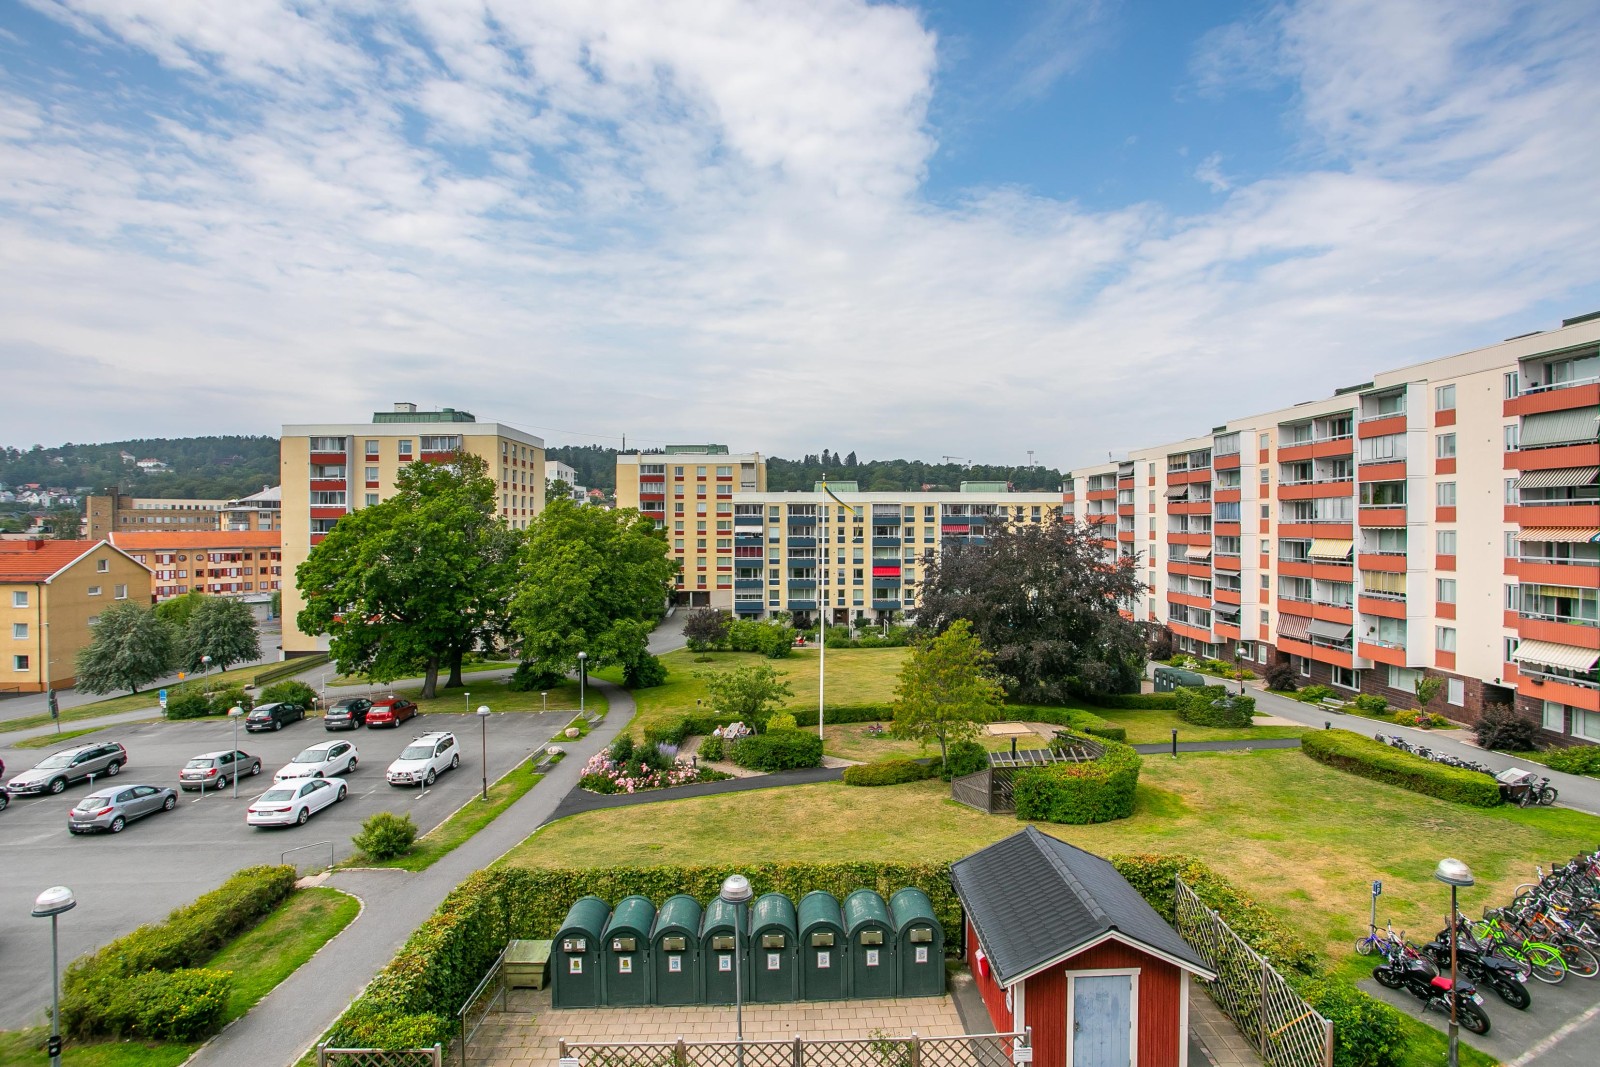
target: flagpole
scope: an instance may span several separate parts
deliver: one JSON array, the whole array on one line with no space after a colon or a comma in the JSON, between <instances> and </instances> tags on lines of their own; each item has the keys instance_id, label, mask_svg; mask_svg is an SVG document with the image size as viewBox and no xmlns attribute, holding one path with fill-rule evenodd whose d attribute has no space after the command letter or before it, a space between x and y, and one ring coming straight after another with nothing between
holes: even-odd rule
<instances>
[{"instance_id":1,"label":"flagpole","mask_svg":"<svg viewBox=\"0 0 1600 1067\"><path fill-rule=\"evenodd\" d=\"M828 539L826 535L830 525L824 521L819 542L818 578L819 612L819 709L818 713L819 739L824 739L825 679L826 631L826 598L828 594L826 583L826 559ZM827 504L823 503L820 508L825 513ZM823 484L826 494L826 482L824 473Z\"/></svg>"}]
</instances>

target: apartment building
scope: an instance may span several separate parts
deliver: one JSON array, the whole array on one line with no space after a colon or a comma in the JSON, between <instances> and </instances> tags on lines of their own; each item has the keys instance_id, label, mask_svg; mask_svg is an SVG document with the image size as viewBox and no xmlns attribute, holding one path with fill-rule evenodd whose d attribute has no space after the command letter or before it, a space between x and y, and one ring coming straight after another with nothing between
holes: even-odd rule
<instances>
[{"instance_id":1,"label":"apartment building","mask_svg":"<svg viewBox=\"0 0 1600 1067\"><path fill-rule=\"evenodd\" d=\"M279 532L270 530L244 531L223 530L202 532L132 532L111 534L110 543L153 572L152 596L158 602L193 592L263 601L282 588L282 547Z\"/></svg>"},{"instance_id":2,"label":"apartment building","mask_svg":"<svg viewBox=\"0 0 1600 1067\"><path fill-rule=\"evenodd\" d=\"M267 486L259 492L225 502L219 510L219 529L234 532L278 531L281 527L281 487Z\"/></svg>"},{"instance_id":3,"label":"apartment building","mask_svg":"<svg viewBox=\"0 0 1600 1067\"><path fill-rule=\"evenodd\" d=\"M736 494L766 490L766 463L759 453L731 453L726 445L715 444L669 445L660 453L617 455L617 507L635 508L655 520L657 528L668 532L669 550L680 565L674 596L675 602L692 606L712 606L727 610L733 609L734 503Z\"/></svg>"},{"instance_id":4,"label":"apartment building","mask_svg":"<svg viewBox=\"0 0 1600 1067\"><path fill-rule=\"evenodd\" d=\"M222 509L230 502L222 500L133 497L113 488L85 497L84 533L89 540L100 540L117 531L150 530L177 531L198 531L219 529Z\"/></svg>"},{"instance_id":5,"label":"apartment building","mask_svg":"<svg viewBox=\"0 0 1600 1067\"><path fill-rule=\"evenodd\" d=\"M546 459L547 490L558 481L566 487L566 496L575 503L587 504L589 499L587 488L579 484L576 470L564 462Z\"/></svg>"},{"instance_id":6,"label":"apartment building","mask_svg":"<svg viewBox=\"0 0 1600 1067\"><path fill-rule=\"evenodd\" d=\"M1600 742L1600 438L1600 316L1585 316L1544 332L1385 373L1324 399L1215 426L1209 434L1134 451L1124 460L1070 471L1066 496L1076 518L1116 528L1107 550L1143 554L1149 590L1141 616L1169 628L1179 648L1201 655L1247 659L1259 667L1288 661L1304 679L1346 692L1379 693L1400 707L1415 706L1414 685L1424 675L1443 679L1442 705L1453 718L1471 722L1487 703L1510 703L1538 722L1551 743Z\"/></svg>"},{"instance_id":7,"label":"apartment building","mask_svg":"<svg viewBox=\"0 0 1600 1067\"><path fill-rule=\"evenodd\" d=\"M525 529L544 507L546 476L543 439L496 422L478 422L471 413L450 408L420 412L414 404L397 403L392 411L375 413L370 423L284 425L280 444L283 629L283 649L286 657L326 650L326 636L301 634L294 623L303 602L294 581L295 570L344 514L378 503L392 493L401 468L413 462L447 462L459 451L482 457L499 489L499 513L512 528Z\"/></svg>"},{"instance_id":8,"label":"apartment building","mask_svg":"<svg viewBox=\"0 0 1600 1067\"><path fill-rule=\"evenodd\" d=\"M75 684L75 656L91 640L91 629L104 607L125 600L147 605L151 602L152 572L108 541L29 540L0 540L0 644L0 692L40 692Z\"/></svg>"}]
</instances>

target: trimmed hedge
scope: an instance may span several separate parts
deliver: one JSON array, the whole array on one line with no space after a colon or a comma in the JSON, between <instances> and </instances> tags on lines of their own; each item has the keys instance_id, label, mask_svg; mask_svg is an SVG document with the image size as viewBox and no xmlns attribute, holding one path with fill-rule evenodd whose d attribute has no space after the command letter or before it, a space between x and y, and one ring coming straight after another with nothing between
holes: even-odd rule
<instances>
[{"instance_id":1,"label":"trimmed hedge","mask_svg":"<svg viewBox=\"0 0 1600 1067\"><path fill-rule=\"evenodd\" d=\"M1112 723L1086 709L1030 705L1008 705L1006 710L1024 721L1031 721L1066 727L1096 737L1120 742L1126 740L1126 731L1124 727Z\"/></svg>"},{"instance_id":2,"label":"trimmed hedge","mask_svg":"<svg viewBox=\"0 0 1600 1067\"><path fill-rule=\"evenodd\" d=\"M1090 763L1065 763L1019 769L1013 776L1013 791L1018 819L1070 824L1096 823L1126 818L1132 815L1141 759L1132 747L1112 741L1104 741L1104 755Z\"/></svg>"},{"instance_id":3,"label":"trimmed hedge","mask_svg":"<svg viewBox=\"0 0 1600 1067\"><path fill-rule=\"evenodd\" d=\"M1503 802L1495 779L1480 773L1447 766L1407 753L1351 731L1336 729L1309 732L1301 738L1301 751L1317 762L1364 777L1454 802L1480 807L1495 807Z\"/></svg>"},{"instance_id":4,"label":"trimmed hedge","mask_svg":"<svg viewBox=\"0 0 1600 1067\"><path fill-rule=\"evenodd\" d=\"M823 739L816 734L799 731L785 731L781 730L739 738L730 745L725 744L724 749L731 761L739 766L758 771L773 772L821 766L823 752Z\"/></svg>"},{"instance_id":5,"label":"trimmed hedge","mask_svg":"<svg viewBox=\"0 0 1600 1067\"><path fill-rule=\"evenodd\" d=\"M1082 699L1087 703L1100 708L1127 710L1174 710L1178 707L1176 694L1172 692L1152 692L1150 693L1124 694L1083 695Z\"/></svg>"},{"instance_id":6,"label":"trimmed hedge","mask_svg":"<svg viewBox=\"0 0 1600 1067\"><path fill-rule=\"evenodd\" d=\"M1252 726L1255 698L1230 693L1227 687L1226 686L1180 687L1174 691L1177 716L1181 721L1197 726L1235 728Z\"/></svg>"},{"instance_id":7,"label":"trimmed hedge","mask_svg":"<svg viewBox=\"0 0 1600 1067\"><path fill-rule=\"evenodd\" d=\"M122 1033L129 1017L117 1000L131 979L151 971L180 973L204 963L232 939L255 926L292 893L297 875L292 866L262 866L242 869L219 888L172 912L162 923L144 925L70 964L64 974L61 1007L63 1027L70 1034L78 1037ZM197 988L208 983L197 978L192 984Z\"/></svg>"},{"instance_id":8,"label":"trimmed hedge","mask_svg":"<svg viewBox=\"0 0 1600 1067\"><path fill-rule=\"evenodd\" d=\"M939 775L939 769L936 763L924 763L908 758L890 758L847 767L842 775L845 785L869 787L895 785L925 780Z\"/></svg>"},{"instance_id":9,"label":"trimmed hedge","mask_svg":"<svg viewBox=\"0 0 1600 1067\"><path fill-rule=\"evenodd\" d=\"M113 989L107 1011L108 1033L133 1036L160 1041L194 1041L208 1036L220 1028L224 1020L233 985L233 973L209 969L182 969L171 971L148 971L122 981Z\"/></svg>"},{"instance_id":10,"label":"trimmed hedge","mask_svg":"<svg viewBox=\"0 0 1600 1067\"><path fill-rule=\"evenodd\" d=\"M1600 746L1578 745L1570 747L1552 750L1545 754L1544 763L1552 769L1573 774L1600 776Z\"/></svg>"},{"instance_id":11,"label":"trimmed hedge","mask_svg":"<svg viewBox=\"0 0 1600 1067\"><path fill-rule=\"evenodd\" d=\"M941 776L947 780L985 770L988 765L987 751L976 741L963 739L949 745L946 760L940 771Z\"/></svg>"}]
</instances>

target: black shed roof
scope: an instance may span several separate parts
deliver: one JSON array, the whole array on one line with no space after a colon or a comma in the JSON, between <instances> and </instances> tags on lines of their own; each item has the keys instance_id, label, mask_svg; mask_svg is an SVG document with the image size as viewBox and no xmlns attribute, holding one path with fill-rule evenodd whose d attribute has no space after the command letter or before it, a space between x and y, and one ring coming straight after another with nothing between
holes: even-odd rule
<instances>
[{"instance_id":1,"label":"black shed roof","mask_svg":"<svg viewBox=\"0 0 1600 1067\"><path fill-rule=\"evenodd\" d=\"M953 884L1000 984L1007 986L1106 939L1115 939L1161 957L1204 978L1215 977L1209 966L1106 860L1029 827L951 865Z\"/></svg>"}]
</instances>

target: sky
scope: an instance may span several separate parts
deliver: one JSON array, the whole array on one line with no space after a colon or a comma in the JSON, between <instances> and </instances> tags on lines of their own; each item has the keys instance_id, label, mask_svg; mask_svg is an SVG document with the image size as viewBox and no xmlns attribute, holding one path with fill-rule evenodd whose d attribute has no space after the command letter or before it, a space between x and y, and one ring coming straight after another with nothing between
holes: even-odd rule
<instances>
[{"instance_id":1,"label":"sky","mask_svg":"<svg viewBox=\"0 0 1600 1067\"><path fill-rule=\"evenodd\" d=\"M920 5L811 0L0 0L0 445L278 431L283 423L360 421L397 401L465 409L567 443L650 445L709 440L783 456L826 449L892 457L1076 466L1369 380L1373 373L1495 342L1600 308L1600 64L1593 0L1286 0L1282 3L930 0Z\"/></svg>"}]
</instances>

